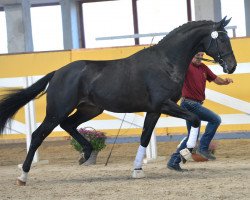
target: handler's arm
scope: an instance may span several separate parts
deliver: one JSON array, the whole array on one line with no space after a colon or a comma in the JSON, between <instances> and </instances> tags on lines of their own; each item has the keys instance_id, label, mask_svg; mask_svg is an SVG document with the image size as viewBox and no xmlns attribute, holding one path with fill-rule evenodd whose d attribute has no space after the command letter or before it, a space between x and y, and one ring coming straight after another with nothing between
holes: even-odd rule
<instances>
[{"instance_id":1,"label":"handler's arm","mask_svg":"<svg viewBox=\"0 0 250 200\"><path fill-rule=\"evenodd\" d=\"M217 77L213 82L219 85L229 85L227 84L233 83L233 80L229 78L226 78L224 79L218 76Z\"/></svg>"}]
</instances>

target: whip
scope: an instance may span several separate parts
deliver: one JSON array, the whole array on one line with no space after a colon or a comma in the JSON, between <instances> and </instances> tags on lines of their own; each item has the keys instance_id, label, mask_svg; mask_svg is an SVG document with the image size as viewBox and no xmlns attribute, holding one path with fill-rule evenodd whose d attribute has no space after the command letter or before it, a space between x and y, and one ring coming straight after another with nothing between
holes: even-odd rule
<instances>
[{"instance_id":1,"label":"whip","mask_svg":"<svg viewBox=\"0 0 250 200\"><path fill-rule=\"evenodd\" d=\"M126 115L126 113L125 113L120 126L118 132L114 141L111 149L109 155L105 164L106 167L107 165L109 160L111 156L112 152L113 149L119 134L121 130L121 128L125 119Z\"/></svg>"}]
</instances>

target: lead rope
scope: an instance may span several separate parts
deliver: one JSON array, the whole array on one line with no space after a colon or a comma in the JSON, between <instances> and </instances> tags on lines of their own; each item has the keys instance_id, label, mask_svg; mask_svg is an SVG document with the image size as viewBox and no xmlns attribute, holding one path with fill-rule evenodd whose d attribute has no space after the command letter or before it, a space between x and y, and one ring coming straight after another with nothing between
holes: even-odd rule
<instances>
[{"instance_id":1,"label":"lead rope","mask_svg":"<svg viewBox=\"0 0 250 200\"><path fill-rule=\"evenodd\" d=\"M117 139L122 127L124 121L126 116L126 113L125 113L120 126L118 132L114 141L111 149L108 157L106 161L105 165L106 167L110 158L115 144Z\"/></svg>"},{"instance_id":2,"label":"lead rope","mask_svg":"<svg viewBox=\"0 0 250 200\"><path fill-rule=\"evenodd\" d=\"M201 60L213 63L219 63L213 60L202 58L201 59Z\"/></svg>"}]
</instances>

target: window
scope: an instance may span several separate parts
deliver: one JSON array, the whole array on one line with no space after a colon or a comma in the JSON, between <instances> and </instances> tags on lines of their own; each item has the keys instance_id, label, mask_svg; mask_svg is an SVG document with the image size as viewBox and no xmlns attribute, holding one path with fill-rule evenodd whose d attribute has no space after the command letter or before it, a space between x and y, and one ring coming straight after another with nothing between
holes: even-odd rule
<instances>
[{"instance_id":1,"label":"window","mask_svg":"<svg viewBox=\"0 0 250 200\"><path fill-rule=\"evenodd\" d=\"M117 46L134 45L134 38L122 39L115 39L98 40L98 38L103 37L121 36L134 34L133 24L132 5L131 1L125 0L120 0L118 1L113 1L90 3L83 3L83 18L84 24L85 38L86 48Z\"/></svg>"},{"instance_id":2,"label":"window","mask_svg":"<svg viewBox=\"0 0 250 200\"><path fill-rule=\"evenodd\" d=\"M222 18L225 16L229 17L228 18L232 17L232 18L228 26L237 26L236 31L236 36L239 37L246 36L245 17L244 0L236 0L238 1L232 0L221 0ZM233 37L232 36L232 31L228 30L229 36Z\"/></svg>"},{"instance_id":3,"label":"window","mask_svg":"<svg viewBox=\"0 0 250 200\"><path fill-rule=\"evenodd\" d=\"M175 28L187 22L188 21L187 16L187 8L186 1L180 0L168 1L170 0L138 0L137 3L138 11L138 15L139 33L142 34L152 33L169 32ZM150 44L151 42L156 43L166 35L161 35L163 36L158 36L153 38L151 37L144 37L140 38L140 44Z\"/></svg>"},{"instance_id":4,"label":"window","mask_svg":"<svg viewBox=\"0 0 250 200\"><path fill-rule=\"evenodd\" d=\"M63 45L63 33L62 28L61 11L61 7L58 5L54 6L32 7L31 8L31 19L32 27L33 41L34 51L42 51L57 50L61 50L64 48Z\"/></svg>"}]
</instances>

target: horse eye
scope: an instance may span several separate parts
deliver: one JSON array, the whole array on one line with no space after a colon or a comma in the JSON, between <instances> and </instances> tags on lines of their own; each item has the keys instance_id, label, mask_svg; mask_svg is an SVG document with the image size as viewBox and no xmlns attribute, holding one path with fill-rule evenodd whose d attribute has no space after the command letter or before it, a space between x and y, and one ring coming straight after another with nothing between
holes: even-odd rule
<instances>
[{"instance_id":1,"label":"horse eye","mask_svg":"<svg viewBox=\"0 0 250 200\"><path fill-rule=\"evenodd\" d=\"M219 40L223 43L226 41L224 40L226 39L222 38Z\"/></svg>"}]
</instances>

